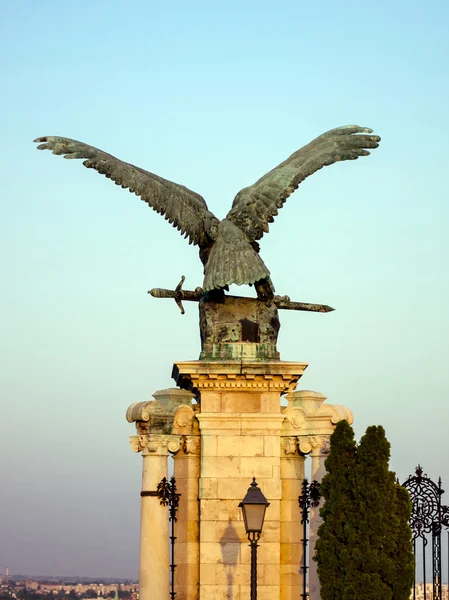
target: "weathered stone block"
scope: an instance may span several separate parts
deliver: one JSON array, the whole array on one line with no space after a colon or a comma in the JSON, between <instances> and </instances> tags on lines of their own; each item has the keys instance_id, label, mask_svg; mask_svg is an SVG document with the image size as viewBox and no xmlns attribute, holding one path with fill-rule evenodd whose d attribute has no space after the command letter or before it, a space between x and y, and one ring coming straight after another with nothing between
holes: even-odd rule
<instances>
[{"instance_id":1,"label":"weathered stone block","mask_svg":"<svg viewBox=\"0 0 449 600\"><path fill-rule=\"evenodd\" d=\"M201 542L200 557L201 563L218 564L235 564L239 561L241 544L237 542L230 542L221 544L206 542Z\"/></svg>"},{"instance_id":2,"label":"weathered stone block","mask_svg":"<svg viewBox=\"0 0 449 600\"><path fill-rule=\"evenodd\" d=\"M176 543L176 557L180 564L191 563L197 563L199 559L199 550L197 545L193 545L188 543Z\"/></svg>"},{"instance_id":3,"label":"weathered stone block","mask_svg":"<svg viewBox=\"0 0 449 600\"><path fill-rule=\"evenodd\" d=\"M258 564L263 565L267 564L278 565L280 564L280 544L273 542L268 542L260 545L258 549ZM243 564L250 563L251 551L249 545L241 545L240 562Z\"/></svg>"},{"instance_id":4,"label":"weathered stone block","mask_svg":"<svg viewBox=\"0 0 449 600\"><path fill-rule=\"evenodd\" d=\"M258 600L279 600L280 596L280 589L279 585L275 586L267 586L263 585L258 587ZM240 598L245 599L250 598L250 586L241 586L240 591ZM229 597L233 600L235 598Z\"/></svg>"},{"instance_id":5,"label":"weathered stone block","mask_svg":"<svg viewBox=\"0 0 449 600\"><path fill-rule=\"evenodd\" d=\"M254 477L259 478L267 478L271 479L273 476L273 466L279 466L279 460L275 457L266 457L262 458L252 457L242 457L240 460L240 476L250 478Z\"/></svg>"},{"instance_id":6,"label":"weathered stone block","mask_svg":"<svg viewBox=\"0 0 449 600\"><path fill-rule=\"evenodd\" d=\"M232 436L220 436L217 441L217 456L236 456L255 457L264 455L264 439L259 437L251 437L241 438L243 437L234 435Z\"/></svg>"},{"instance_id":7,"label":"weathered stone block","mask_svg":"<svg viewBox=\"0 0 449 600\"><path fill-rule=\"evenodd\" d=\"M299 557L299 562L292 564L280 564L280 571L281 585L297 586L301 585L302 581L302 575L299 571L302 557L302 553Z\"/></svg>"},{"instance_id":8,"label":"weathered stone block","mask_svg":"<svg viewBox=\"0 0 449 600\"><path fill-rule=\"evenodd\" d=\"M282 500L280 507L280 518L281 522L283 521L292 522L296 521L298 516L299 508L297 500Z\"/></svg>"},{"instance_id":9,"label":"weathered stone block","mask_svg":"<svg viewBox=\"0 0 449 600\"><path fill-rule=\"evenodd\" d=\"M244 392L234 393L236 392L227 393L223 393L221 403L223 413L237 413L241 412L250 413L257 413L261 411L261 398L259 393Z\"/></svg>"},{"instance_id":10,"label":"weathered stone block","mask_svg":"<svg viewBox=\"0 0 449 600\"><path fill-rule=\"evenodd\" d=\"M204 412L217 413L221 413L222 408L221 407L221 392L206 391L202 393L201 400L201 410Z\"/></svg>"},{"instance_id":11,"label":"weathered stone block","mask_svg":"<svg viewBox=\"0 0 449 600\"><path fill-rule=\"evenodd\" d=\"M280 444L280 440L278 435L272 435L270 436L266 435L263 437L264 447L264 456L280 457L280 453L281 449Z\"/></svg>"},{"instance_id":12,"label":"weathered stone block","mask_svg":"<svg viewBox=\"0 0 449 600\"><path fill-rule=\"evenodd\" d=\"M201 584L210 584L214 585L216 583L215 570L215 564L200 563L200 578Z\"/></svg>"},{"instance_id":13,"label":"weathered stone block","mask_svg":"<svg viewBox=\"0 0 449 600\"><path fill-rule=\"evenodd\" d=\"M217 456L217 436L212 434L206 434L204 431L201 440L201 450L203 456Z\"/></svg>"},{"instance_id":14,"label":"weathered stone block","mask_svg":"<svg viewBox=\"0 0 449 600\"><path fill-rule=\"evenodd\" d=\"M216 522L215 527L215 535L216 533L215 541L222 543L228 542L232 542L247 543L247 536L245 531L243 519L239 521L226 522L224 521Z\"/></svg>"},{"instance_id":15,"label":"weathered stone block","mask_svg":"<svg viewBox=\"0 0 449 600\"><path fill-rule=\"evenodd\" d=\"M199 533L199 524L197 519L193 521L178 521L176 528L176 543L187 542L194 542L198 539Z\"/></svg>"},{"instance_id":16,"label":"weathered stone block","mask_svg":"<svg viewBox=\"0 0 449 600\"><path fill-rule=\"evenodd\" d=\"M202 477L199 481L199 495L200 499L209 499L218 498L218 487L217 478L206 477Z\"/></svg>"},{"instance_id":17,"label":"weathered stone block","mask_svg":"<svg viewBox=\"0 0 449 600\"><path fill-rule=\"evenodd\" d=\"M260 412L265 413L269 413L273 412L274 413L279 412L280 405L279 398L279 393L275 392L264 392L260 394Z\"/></svg>"},{"instance_id":18,"label":"weathered stone block","mask_svg":"<svg viewBox=\"0 0 449 600\"><path fill-rule=\"evenodd\" d=\"M281 564L300 564L296 562L301 558L302 554L302 547L300 543L289 542L291 543L281 543L280 548Z\"/></svg>"},{"instance_id":19,"label":"weathered stone block","mask_svg":"<svg viewBox=\"0 0 449 600\"><path fill-rule=\"evenodd\" d=\"M304 459L298 457L288 458L281 455L281 459L280 463L281 471L281 476L283 480L288 479L298 480L302 481L304 478Z\"/></svg>"},{"instance_id":20,"label":"weathered stone block","mask_svg":"<svg viewBox=\"0 0 449 600\"><path fill-rule=\"evenodd\" d=\"M241 460L252 460L250 459L241 459L238 457L226 456L210 457L204 456L202 460L202 477L210 478L235 477L240 477L240 466Z\"/></svg>"},{"instance_id":21,"label":"weathered stone block","mask_svg":"<svg viewBox=\"0 0 449 600\"><path fill-rule=\"evenodd\" d=\"M275 564L273 565L267 564L263 566L263 584L267 586L280 586L280 570L279 565Z\"/></svg>"},{"instance_id":22,"label":"weathered stone block","mask_svg":"<svg viewBox=\"0 0 449 600\"><path fill-rule=\"evenodd\" d=\"M285 500L297 500L301 492L302 480L296 479L288 479L282 478L282 498Z\"/></svg>"},{"instance_id":23,"label":"weathered stone block","mask_svg":"<svg viewBox=\"0 0 449 600\"><path fill-rule=\"evenodd\" d=\"M298 542L303 536L303 527L300 521L300 516L296 521L290 520L280 520L280 533L282 542Z\"/></svg>"},{"instance_id":24,"label":"weathered stone block","mask_svg":"<svg viewBox=\"0 0 449 600\"><path fill-rule=\"evenodd\" d=\"M261 543L272 542L280 542L280 529L278 521L265 521L263 531L261 537Z\"/></svg>"},{"instance_id":25,"label":"weathered stone block","mask_svg":"<svg viewBox=\"0 0 449 600\"><path fill-rule=\"evenodd\" d=\"M246 600L247 596L240 596L240 586L236 585L229 586L227 585L200 585L200 600Z\"/></svg>"},{"instance_id":26,"label":"weathered stone block","mask_svg":"<svg viewBox=\"0 0 449 600\"><path fill-rule=\"evenodd\" d=\"M200 509L200 517L201 521L233 521L241 519L241 512L235 500L202 499Z\"/></svg>"},{"instance_id":27,"label":"weathered stone block","mask_svg":"<svg viewBox=\"0 0 449 600\"><path fill-rule=\"evenodd\" d=\"M282 483L280 479L273 472L273 478L269 479L263 478L257 478L258 483L265 496L270 500L273 499L281 499L282 495ZM277 468L273 467L273 471Z\"/></svg>"}]
</instances>

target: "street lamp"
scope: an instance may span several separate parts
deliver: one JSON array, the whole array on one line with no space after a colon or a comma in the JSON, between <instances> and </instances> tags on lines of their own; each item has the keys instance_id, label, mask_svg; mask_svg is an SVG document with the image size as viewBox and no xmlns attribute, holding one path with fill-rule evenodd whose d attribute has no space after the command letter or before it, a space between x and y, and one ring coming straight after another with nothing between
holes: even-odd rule
<instances>
[{"instance_id":1,"label":"street lamp","mask_svg":"<svg viewBox=\"0 0 449 600\"><path fill-rule=\"evenodd\" d=\"M257 549L263 526L266 508L271 504L266 499L258 485L254 476L253 480L248 490L246 495L239 505L242 510L246 532L250 543L251 551L251 591L250 600L257 600Z\"/></svg>"}]
</instances>

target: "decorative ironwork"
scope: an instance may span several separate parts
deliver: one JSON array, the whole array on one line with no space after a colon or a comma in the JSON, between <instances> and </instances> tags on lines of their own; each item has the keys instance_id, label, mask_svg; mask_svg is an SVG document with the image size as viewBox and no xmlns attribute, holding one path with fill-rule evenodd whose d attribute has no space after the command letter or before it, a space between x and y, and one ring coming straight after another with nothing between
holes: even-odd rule
<instances>
[{"instance_id":1,"label":"decorative ironwork","mask_svg":"<svg viewBox=\"0 0 449 600\"><path fill-rule=\"evenodd\" d=\"M302 483L302 493L298 498L298 502L302 512L301 523L303 526L303 537L301 540L303 548L303 561L300 569L303 575L303 592L300 597L304 600L307 600L308 595L307 588L307 572L309 568L307 564L307 547L309 540L307 536L307 526L309 523L310 507L318 507L321 498L319 481L314 480L309 484L308 480L306 477Z\"/></svg>"},{"instance_id":2,"label":"decorative ironwork","mask_svg":"<svg viewBox=\"0 0 449 600\"><path fill-rule=\"evenodd\" d=\"M177 493L176 480L173 475L169 481L165 477L157 484L157 493L161 506L168 506L169 512L169 522L171 522L171 533L170 537L171 551L171 562L170 566L171 576L171 584L170 599L175 600L176 593L174 590L174 575L176 567L174 558L175 536L175 523L177 520L177 513L179 505L179 499L181 494Z\"/></svg>"},{"instance_id":3,"label":"decorative ironwork","mask_svg":"<svg viewBox=\"0 0 449 600\"><path fill-rule=\"evenodd\" d=\"M410 525L412 530L414 554L416 559L418 540L421 539L422 547L422 561L424 592L424 600L427 600L427 592L426 588L427 578L426 549L429 535L432 539L432 600L442 600L442 543L441 539L443 527L448 531L448 553L449 551L449 507L442 505L441 500L443 493L441 478L436 483L423 473L423 468L419 464L415 470L415 475L408 478L402 485L409 491L412 504L412 513L410 519ZM416 600L416 581L413 588L413 599Z\"/></svg>"}]
</instances>

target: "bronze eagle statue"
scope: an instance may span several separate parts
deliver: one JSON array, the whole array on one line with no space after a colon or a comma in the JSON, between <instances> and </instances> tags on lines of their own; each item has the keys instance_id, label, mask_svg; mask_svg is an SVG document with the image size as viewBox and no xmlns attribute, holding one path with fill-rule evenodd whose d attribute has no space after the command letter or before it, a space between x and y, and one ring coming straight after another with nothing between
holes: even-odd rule
<instances>
[{"instance_id":1,"label":"bronze eagle statue","mask_svg":"<svg viewBox=\"0 0 449 600\"><path fill-rule=\"evenodd\" d=\"M353 160L370 154L369 149L378 148L380 137L372 134L372 129L352 125L331 129L300 149L249 187L244 188L236 195L231 209L223 220L219 220L208 208L202 196L181 185L174 183L141 168L122 161L111 155L87 144L64 137L49 136L37 138L40 150L50 149L54 155L63 155L67 159L85 159L83 163L87 168L92 168L139 197L174 226L192 243L199 246L201 260L204 266L203 292L227 289L230 284L254 284L260 300L270 300L274 293L269 271L260 256L258 240L269 231L269 226L286 200L297 188L303 180L325 166L344 160Z\"/></svg>"}]
</instances>

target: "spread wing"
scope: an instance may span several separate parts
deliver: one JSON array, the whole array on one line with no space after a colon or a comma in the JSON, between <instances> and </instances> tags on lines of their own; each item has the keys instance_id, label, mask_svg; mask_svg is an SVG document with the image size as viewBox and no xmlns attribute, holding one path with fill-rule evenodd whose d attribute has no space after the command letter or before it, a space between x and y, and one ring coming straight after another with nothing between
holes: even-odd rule
<instances>
[{"instance_id":1,"label":"spread wing","mask_svg":"<svg viewBox=\"0 0 449 600\"><path fill-rule=\"evenodd\" d=\"M208 210L205 200L198 194L185 187L169 181L133 165L122 161L111 155L91 146L68 138L52 137L39 137L34 141L40 143L38 150L51 150L53 154L62 155L67 159L87 159L82 163L88 168L92 168L112 180L118 185L136 194L154 210L163 216L184 235L189 238L189 243L193 243L202 247L208 246L215 237L219 221Z\"/></svg>"},{"instance_id":2,"label":"spread wing","mask_svg":"<svg viewBox=\"0 0 449 600\"><path fill-rule=\"evenodd\" d=\"M286 200L297 188L303 180L323 167L344 160L353 160L370 154L367 148L377 148L381 137L371 135L372 130L353 125L333 129L316 138L310 143L293 154L289 158L258 180L255 184L240 191L235 198L231 210L226 217L245 232L249 240L253 242L261 238L264 232L268 232L268 223L273 221Z\"/></svg>"}]
</instances>

